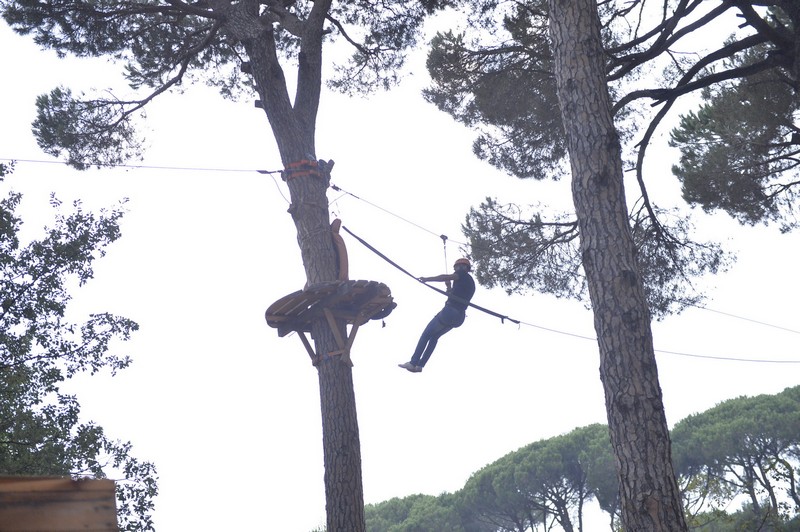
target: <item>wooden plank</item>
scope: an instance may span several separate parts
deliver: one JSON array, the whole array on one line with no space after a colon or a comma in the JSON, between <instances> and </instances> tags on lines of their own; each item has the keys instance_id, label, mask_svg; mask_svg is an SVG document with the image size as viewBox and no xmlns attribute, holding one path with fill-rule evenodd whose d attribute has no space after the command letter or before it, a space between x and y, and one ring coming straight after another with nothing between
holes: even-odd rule
<instances>
[{"instance_id":1,"label":"wooden plank","mask_svg":"<svg viewBox=\"0 0 800 532\"><path fill-rule=\"evenodd\" d=\"M293 332L304 332L311 333L311 328L310 323L306 322L299 322L296 320L292 320L282 324L273 327L277 327L278 335L279 337L283 337Z\"/></svg>"},{"instance_id":2,"label":"wooden plank","mask_svg":"<svg viewBox=\"0 0 800 532\"><path fill-rule=\"evenodd\" d=\"M303 331L299 331L298 334L311 359L313 365L317 366L318 362L318 357L315 352L308 340Z\"/></svg>"},{"instance_id":3,"label":"wooden plank","mask_svg":"<svg viewBox=\"0 0 800 532\"><path fill-rule=\"evenodd\" d=\"M354 294L354 281L350 281L342 284L336 291L323 298L320 298L318 305L327 308L334 308L341 305L346 304L346 302L351 300Z\"/></svg>"},{"instance_id":4,"label":"wooden plank","mask_svg":"<svg viewBox=\"0 0 800 532\"><path fill-rule=\"evenodd\" d=\"M301 291L296 291L275 301L268 309L268 313L275 314L286 314L289 309L294 305L299 296L304 293Z\"/></svg>"},{"instance_id":5,"label":"wooden plank","mask_svg":"<svg viewBox=\"0 0 800 532\"><path fill-rule=\"evenodd\" d=\"M59 532L81 530L104 531L118 531L114 482L106 479L73 480L68 478L36 477L15 478L6 476L0 483L0 529L18 532L40 531Z\"/></svg>"},{"instance_id":6,"label":"wooden plank","mask_svg":"<svg viewBox=\"0 0 800 532\"><path fill-rule=\"evenodd\" d=\"M379 287L377 283L373 283L363 287L358 292L353 294L352 298L347 302L347 307L357 311L361 309L376 298L379 294Z\"/></svg>"}]
</instances>

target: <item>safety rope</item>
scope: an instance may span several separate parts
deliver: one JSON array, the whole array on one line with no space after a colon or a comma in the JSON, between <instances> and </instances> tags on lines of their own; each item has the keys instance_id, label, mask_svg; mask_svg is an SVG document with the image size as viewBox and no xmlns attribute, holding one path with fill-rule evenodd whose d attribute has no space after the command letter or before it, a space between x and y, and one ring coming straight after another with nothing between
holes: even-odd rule
<instances>
[{"instance_id":1,"label":"safety rope","mask_svg":"<svg viewBox=\"0 0 800 532\"><path fill-rule=\"evenodd\" d=\"M498 318L504 323L507 320L518 325L522 323L520 321L498 313L475 304L446 292L422 281L367 242L363 239L352 232L345 226L341 226L342 229L352 236L371 251L402 272L410 277L423 284L429 288L456 301L466 304L471 307Z\"/></svg>"}]
</instances>

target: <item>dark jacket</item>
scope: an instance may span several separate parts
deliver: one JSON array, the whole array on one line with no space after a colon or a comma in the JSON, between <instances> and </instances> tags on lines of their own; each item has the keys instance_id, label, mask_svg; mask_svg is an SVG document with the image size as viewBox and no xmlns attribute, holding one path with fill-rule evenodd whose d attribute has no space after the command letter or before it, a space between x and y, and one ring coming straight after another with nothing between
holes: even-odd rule
<instances>
[{"instance_id":1,"label":"dark jacket","mask_svg":"<svg viewBox=\"0 0 800 532\"><path fill-rule=\"evenodd\" d=\"M452 288L449 292L449 296L446 304L453 306L462 311L466 310L469 302L473 296L476 290L474 279L467 271L457 272L457 277L453 284Z\"/></svg>"}]
</instances>

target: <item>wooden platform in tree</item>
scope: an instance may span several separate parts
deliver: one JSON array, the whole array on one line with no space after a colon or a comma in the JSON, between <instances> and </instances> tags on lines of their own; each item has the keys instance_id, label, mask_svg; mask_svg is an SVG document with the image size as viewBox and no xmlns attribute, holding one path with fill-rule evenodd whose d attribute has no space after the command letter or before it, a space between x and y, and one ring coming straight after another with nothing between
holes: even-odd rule
<instances>
[{"instance_id":1,"label":"wooden platform in tree","mask_svg":"<svg viewBox=\"0 0 800 532\"><path fill-rule=\"evenodd\" d=\"M292 332L298 332L315 365L319 362L319 356L313 352L305 336L310 331L313 322L322 317L326 318L338 341L340 350L327 355L344 355L344 359L349 362L349 352L358 327L369 320L381 319L389 315L396 305L393 300L390 290L385 284L376 281L356 280L347 280L315 284L287 295L274 302L266 311L265 316L268 325L277 329L279 336L282 337ZM347 339L342 338L335 324L335 319L345 320L352 328Z\"/></svg>"}]
</instances>

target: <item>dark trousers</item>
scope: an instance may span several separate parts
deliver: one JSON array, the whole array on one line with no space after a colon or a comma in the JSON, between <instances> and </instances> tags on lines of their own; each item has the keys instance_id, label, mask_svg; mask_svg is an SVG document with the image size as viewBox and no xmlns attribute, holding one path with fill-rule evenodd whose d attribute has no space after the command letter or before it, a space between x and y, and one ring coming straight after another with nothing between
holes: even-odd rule
<instances>
[{"instance_id":1,"label":"dark trousers","mask_svg":"<svg viewBox=\"0 0 800 532\"><path fill-rule=\"evenodd\" d=\"M460 326L465 321L465 311L448 304L446 304L444 308L432 319L424 330L420 338L410 362L415 366L424 367L438 343L439 338L451 330Z\"/></svg>"}]
</instances>

